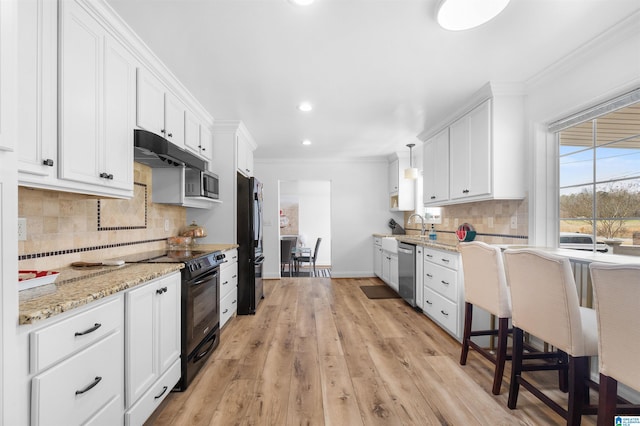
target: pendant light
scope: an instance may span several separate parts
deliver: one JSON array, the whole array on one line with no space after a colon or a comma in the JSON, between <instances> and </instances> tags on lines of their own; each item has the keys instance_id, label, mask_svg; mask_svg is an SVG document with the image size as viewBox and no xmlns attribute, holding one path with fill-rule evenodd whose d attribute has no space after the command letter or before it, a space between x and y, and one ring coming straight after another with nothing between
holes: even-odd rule
<instances>
[{"instance_id":1,"label":"pendant light","mask_svg":"<svg viewBox=\"0 0 640 426\"><path fill-rule=\"evenodd\" d=\"M412 148L416 145L412 143L406 145L410 150L410 168L405 169L404 172L404 178L406 179L410 179L414 180L418 178L418 169L413 167L412 162Z\"/></svg>"},{"instance_id":2,"label":"pendant light","mask_svg":"<svg viewBox=\"0 0 640 426\"><path fill-rule=\"evenodd\" d=\"M495 17L505 9L510 0L441 0L437 10L437 21L444 29L455 31L465 30L477 27L487 22Z\"/></svg>"}]
</instances>

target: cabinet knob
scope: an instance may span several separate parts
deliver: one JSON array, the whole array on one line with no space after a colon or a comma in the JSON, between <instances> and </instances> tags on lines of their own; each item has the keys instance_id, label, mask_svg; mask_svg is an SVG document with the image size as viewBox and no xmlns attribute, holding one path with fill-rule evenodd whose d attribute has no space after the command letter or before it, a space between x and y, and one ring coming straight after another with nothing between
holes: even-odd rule
<instances>
[{"instance_id":1,"label":"cabinet knob","mask_svg":"<svg viewBox=\"0 0 640 426\"><path fill-rule=\"evenodd\" d=\"M108 179L106 178L108 178L108 174L103 172L98 175L102 178Z\"/></svg>"},{"instance_id":2,"label":"cabinet knob","mask_svg":"<svg viewBox=\"0 0 640 426\"><path fill-rule=\"evenodd\" d=\"M466 194L470 192L468 189L466 189L462 191L465 195Z\"/></svg>"},{"instance_id":3,"label":"cabinet knob","mask_svg":"<svg viewBox=\"0 0 640 426\"><path fill-rule=\"evenodd\" d=\"M436 199L436 196L431 196L430 199Z\"/></svg>"},{"instance_id":4,"label":"cabinet knob","mask_svg":"<svg viewBox=\"0 0 640 426\"><path fill-rule=\"evenodd\" d=\"M50 167L54 166L54 161L51 159L47 159L43 160L43 165L49 166Z\"/></svg>"},{"instance_id":5,"label":"cabinet knob","mask_svg":"<svg viewBox=\"0 0 640 426\"><path fill-rule=\"evenodd\" d=\"M161 129L161 131L160 132L164 134L166 133L166 129Z\"/></svg>"},{"instance_id":6,"label":"cabinet knob","mask_svg":"<svg viewBox=\"0 0 640 426\"><path fill-rule=\"evenodd\" d=\"M168 137L172 137L172 133L168 133L167 137L168 135Z\"/></svg>"}]
</instances>

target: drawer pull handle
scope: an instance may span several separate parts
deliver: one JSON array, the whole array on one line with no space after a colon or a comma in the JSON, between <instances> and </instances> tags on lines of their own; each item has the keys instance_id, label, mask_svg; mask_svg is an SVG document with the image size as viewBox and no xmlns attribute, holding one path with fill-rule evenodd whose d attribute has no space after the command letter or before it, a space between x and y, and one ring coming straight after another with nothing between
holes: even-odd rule
<instances>
[{"instance_id":1,"label":"drawer pull handle","mask_svg":"<svg viewBox=\"0 0 640 426\"><path fill-rule=\"evenodd\" d=\"M48 167L53 167L54 165L54 161L51 159L46 159L44 160L43 161L43 165L50 166Z\"/></svg>"},{"instance_id":2,"label":"drawer pull handle","mask_svg":"<svg viewBox=\"0 0 640 426\"><path fill-rule=\"evenodd\" d=\"M83 394L87 392L96 386L102 379L102 377L98 376L96 376L93 382L83 389L82 390L78 390L74 393L77 395Z\"/></svg>"},{"instance_id":3,"label":"drawer pull handle","mask_svg":"<svg viewBox=\"0 0 640 426\"><path fill-rule=\"evenodd\" d=\"M234 304L238 301L236 300L234 300L233 299L232 304Z\"/></svg>"},{"instance_id":4,"label":"drawer pull handle","mask_svg":"<svg viewBox=\"0 0 640 426\"><path fill-rule=\"evenodd\" d=\"M432 301L426 300L426 302L428 305L432 305L434 303L430 302Z\"/></svg>"},{"instance_id":5,"label":"drawer pull handle","mask_svg":"<svg viewBox=\"0 0 640 426\"><path fill-rule=\"evenodd\" d=\"M431 196L430 199L436 199L436 196Z\"/></svg>"},{"instance_id":6,"label":"drawer pull handle","mask_svg":"<svg viewBox=\"0 0 640 426\"><path fill-rule=\"evenodd\" d=\"M237 275L233 275L232 278L237 278Z\"/></svg>"},{"instance_id":7,"label":"drawer pull handle","mask_svg":"<svg viewBox=\"0 0 640 426\"><path fill-rule=\"evenodd\" d=\"M158 399L164 395L168 388L167 386L163 386L163 388L162 392L158 395L154 397L154 399Z\"/></svg>"},{"instance_id":8,"label":"drawer pull handle","mask_svg":"<svg viewBox=\"0 0 640 426\"><path fill-rule=\"evenodd\" d=\"M443 280L441 280L441 283L447 286L451 284L450 283Z\"/></svg>"},{"instance_id":9,"label":"drawer pull handle","mask_svg":"<svg viewBox=\"0 0 640 426\"><path fill-rule=\"evenodd\" d=\"M225 309L223 312L223 314L226 314L228 311L228 309Z\"/></svg>"},{"instance_id":10,"label":"drawer pull handle","mask_svg":"<svg viewBox=\"0 0 640 426\"><path fill-rule=\"evenodd\" d=\"M433 258L433 255L429 254L426 254L427 257L432 258Z\"/></svg>"},{"instance_id":11,"label":"drawer pull handle","mask_svg":"<svg viewBox=\"0 0 640 426\"><path fill-rule=\"evenodd\" d=\"M101 325L100 323L95 323L94 326L82 332L75 332L74 336L82 336L91 333L95 331L102 326Z\"/></svg>"},{"instance_id":12,"label":"drawer pull handle","mask_svg":"<svg viewBox=\"0 0 640 426\"><path fill-rule=\"evenodd\" d=\"M168 291L168 288L167 287L163 287L156 290L157 295L158 294L162 294Z\"/></svg>"},{"instance_id":13,"label":"drawer pull handle","mask_svg":"<svg viewBox=\"0 0 640 426\"><path fill-rule=\"evenodd\" d=\"M442 261L446 263L448 263L451 261L448 259L442 258Z\"/></svg>"},{"instance_id":14,"label":"drawer pull handle","mask_svg":"<svg viewBox=\"0 0 640 426\"><path fill-rule=\"evenodd\" d=\"M226 285L230 282L228 281L226 281L222 283L222 285Z\"/></svg>"},{"instance_id":15,"label":"drawer pull handle","mask_svg":"<svg viewBox=\"0 0 640 426\"><path fill-rule=\"evenodd\" d=\"M446 311L442 310L441 309L441 313L445 316L448 317L449 315Z\"/></svg>"},{"instance_id":16,"label":"drawer pull handle","mask_svg":"<svg viewBox=\"0 0 640 426\"><path fill-rule=\"evenodd\" d=\"M431 279L432 278L433 278L432 274L427 273L426 276Z\"/></svg>"}]
</instances>

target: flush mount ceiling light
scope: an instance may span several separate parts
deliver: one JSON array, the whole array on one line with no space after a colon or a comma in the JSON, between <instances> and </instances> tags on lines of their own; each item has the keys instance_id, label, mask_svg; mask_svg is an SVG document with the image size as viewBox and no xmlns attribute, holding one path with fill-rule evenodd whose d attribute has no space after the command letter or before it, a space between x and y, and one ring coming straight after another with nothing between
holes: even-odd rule
<instances>
[{"instance_id":1,"label":"flush mount ceiling light","mask_svg":"<svg viewBox=\"0 0 640 426\"><path fill-rule=\"evenodd\" d=\"M418 175L418 169L413 167L412 162L412 148L416 145L412 143L406 145L410 150L410 168L405 169L404 172L404 178L407 179L417 179Z\"/></svg>"},{"instance_id":2,"label":"flush mount ceiling light","mask_svg":"<svg viewBox=\"0 0 640 426\"><path fill-rule=\"evenodd\" d=\"M300 111L304 112L308 112L312 110L313 108L312 104L308 102L301 102L297 107Z\"/></svg>"},{"instance_id":3,"label":"flush mount ceiling light","mask_svg":"<svg viewBox=\"0 0 640 426\"><path fill-rule=\"evenodd\" d=\"M442 0L438 6L437 15L437 21L443 28L454 31L470 29L481 25L492 19L505 9L510 0Z\"/></svg>"},{"instance_id":4,"label":"flush mount ceiling light","mask_svg":"<svg viewBox=\"0 0 640 426\"><path fill-rule=\"evenodd\" d=\"M314 0L288 0L293 4L302 6L306 6L312 4Z\"/></svg>"},{"instance_id":5,"label":"flush mount ceiling light","mask_svg":"<svg viewBox=\"0 0 640 426\"><path fill-rule=\"evenodd\" d=\"M308 139L306 139L302 141L302 145L309 146L307 145L311 145L312 142Z\"/></svg>"}]
</instances>

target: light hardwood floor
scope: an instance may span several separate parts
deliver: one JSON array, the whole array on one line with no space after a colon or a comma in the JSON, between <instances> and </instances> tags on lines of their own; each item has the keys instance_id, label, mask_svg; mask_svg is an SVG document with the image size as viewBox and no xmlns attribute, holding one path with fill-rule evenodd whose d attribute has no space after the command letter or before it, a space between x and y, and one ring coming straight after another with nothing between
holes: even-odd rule
<instances>
[{"instance_id":1,"label":"light hardwood floor","mask_svg":"<svg viewBox=\"0 0 640 426\"><path fill-rule=\"evenodd\" d=\"M346 425L547 425L564 424L563 420L526 391L521 389L517 410L509 410L506 406L510 369L507 365L501 396L491 395L492 365L472 351L466 366L459 366L460 344L422 314L415 311L401 299L369 300L358 286L384 284L377 279L284 278L280 280L265 280L265 297L254 316L236 316L222 330L221 343L200 374L185 392L171 394L146 424L156 425ZM548 388L558 397L564 397L557 389L557 374L548 376ZM583 416L583 425L595 425L595 416Z\"/></svg>"}]
</instances>

